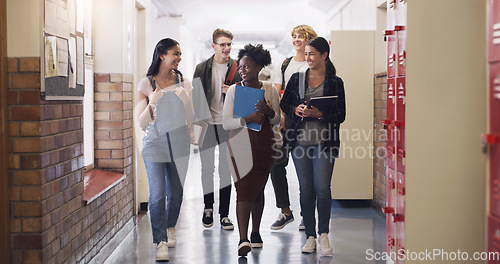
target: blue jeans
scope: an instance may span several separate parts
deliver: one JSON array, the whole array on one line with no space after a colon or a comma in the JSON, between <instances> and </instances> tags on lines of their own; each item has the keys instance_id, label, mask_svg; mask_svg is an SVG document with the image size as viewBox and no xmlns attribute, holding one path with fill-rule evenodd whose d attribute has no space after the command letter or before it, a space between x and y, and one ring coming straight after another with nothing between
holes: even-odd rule
<instances>
[{"instance_id":1,"label":"blue jeans","mask_svg":"<svg viewBox=\"0 0 500 264\"><path fill-rule=\"evenodd\" d=\"M153 236L153 242L158 243L162 241L167 241L167 235L166 228L175 227L178 219L183 198L183 186L186 175L188 157L176 159L176 162L155 162L144 160L148 178L149 192L149 202L150 218Z\"/></svg>"},{"instance_id":2,"label":"blue jeans","mask_svg":"<svg viewBox=\"0 0 500 264\"><path fill-rule=\"evenodd\" d=\"M299 182L300 198L301 209L303 216L303 220L305 227L305 232L307 237L312 236L316 238L316 224L315 211L317 207L319 221L318 222L318 234L329 233L329 227L331 212L331 183L332 175L335 159L331 152L325 148L323 151L320 145L305 146L297 145L292 152L292 156Z\"/></svg>"}]
</instances>

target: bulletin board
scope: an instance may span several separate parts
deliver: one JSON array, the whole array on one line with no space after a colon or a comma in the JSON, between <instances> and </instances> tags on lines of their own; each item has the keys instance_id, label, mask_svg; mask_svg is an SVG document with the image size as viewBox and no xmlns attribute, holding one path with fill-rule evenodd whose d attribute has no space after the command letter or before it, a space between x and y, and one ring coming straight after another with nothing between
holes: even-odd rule
<instances>
[{"instance_id":1,"label":"bulletin board","mask_svg":"<svg viewBox=\"0 0 500 264\"><path fill-rule=\"evenodd\" d=\"M84 92L84 75L85 71L84 52L84 25L83 21L84 17L83 11L84 9L82 0L41 0L43 9L42 23L43 27L42 38L43 36L43 45L41 53L41 86L42 98L46 100L83 100Z\"/></svg>"}]
</instances>

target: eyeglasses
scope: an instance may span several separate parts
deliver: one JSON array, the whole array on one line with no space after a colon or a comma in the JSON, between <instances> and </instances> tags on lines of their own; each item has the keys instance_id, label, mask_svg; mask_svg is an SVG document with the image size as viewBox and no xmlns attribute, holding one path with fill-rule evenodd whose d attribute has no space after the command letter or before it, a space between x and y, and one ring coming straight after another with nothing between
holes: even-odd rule
<instances>
[{"instance_id":1,"label":"eyeglasses","mask_svg":"<svg viewBox=\"0 0 500 264\"><path fill-rule=\"evenodd\" d=\"M232 45L232 43L215 43L214 41L214 44L216 44L220 46L222 48L231 47Z\"/></svg>"}]
</instances>

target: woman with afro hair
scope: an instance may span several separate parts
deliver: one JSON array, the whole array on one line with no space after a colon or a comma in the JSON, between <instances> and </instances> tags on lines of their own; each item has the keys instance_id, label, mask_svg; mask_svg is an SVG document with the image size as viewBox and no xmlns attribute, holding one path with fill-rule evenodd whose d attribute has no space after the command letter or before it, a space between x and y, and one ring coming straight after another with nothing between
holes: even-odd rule
<instances>
[{"instance_id":1,"label":"woman with afro hair","mask_svg":"<svg viewBox=\"0 0 500 264\"><path fill-rule=\"evenodd\" d=\"M228 158L235 185L237 196L236 212L240 238L238 249L238 256L246 256L252 247L262 247L263 243L259 231L264 205L264 189L271 168L274 162L275 151L273 150L274 138L272 126L279 124L281 115L279 104L279 97L276 89L271 82L259 81L258 76L262 68L272 63L269 51L264 49L261 45L252 45L248 44L238 53L238 67L239 73L243 81L235 84L265 90L264 101L259 101L255 106L257 111L245 117L234 117L233 113L236 85L229 86L223 109L223 128L230 131ZM260 131L249 130L245 125L252 122L262 125ZM250 242L247 236L250 216L252 216L252 226Z\"/></svg>"}]
</instances>

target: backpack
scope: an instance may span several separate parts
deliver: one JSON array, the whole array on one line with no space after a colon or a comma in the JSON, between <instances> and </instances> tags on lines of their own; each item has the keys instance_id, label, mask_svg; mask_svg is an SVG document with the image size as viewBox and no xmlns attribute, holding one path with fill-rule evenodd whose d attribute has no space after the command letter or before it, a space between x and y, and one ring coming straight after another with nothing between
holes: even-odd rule
<instances>
[{"instance_id":1,"label":"backpack","mask_svg":"<svg viewBox=\"0 0 500 264\"><path fill-rule=\"evenodd\" d=\"M284 75L287 68L293 58L293 55L292 57L286 58L283 62L281 66L282 82L282 91L283 89L284 91L283 86L287 85L285 83L285 79Z\"/></svg>"}]
</instances>

